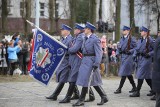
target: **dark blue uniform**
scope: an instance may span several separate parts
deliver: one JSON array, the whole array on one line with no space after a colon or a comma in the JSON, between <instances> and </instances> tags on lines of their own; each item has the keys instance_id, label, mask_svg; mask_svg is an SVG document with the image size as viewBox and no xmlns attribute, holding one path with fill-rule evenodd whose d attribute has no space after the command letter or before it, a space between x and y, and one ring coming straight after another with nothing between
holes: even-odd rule
<instances>
[{"instance_id":1,"label":"dark blue uniform","mask_svg":"<svg viewBox=\"0 0 160 107\"><path fill-rule=\"evenodd\" d=\"M152 83L153 89L156 93L156 107L160 107L160 35L156 40L154 48L154 62L153 66L152 79Z\"/></svg>"}]
</instances>

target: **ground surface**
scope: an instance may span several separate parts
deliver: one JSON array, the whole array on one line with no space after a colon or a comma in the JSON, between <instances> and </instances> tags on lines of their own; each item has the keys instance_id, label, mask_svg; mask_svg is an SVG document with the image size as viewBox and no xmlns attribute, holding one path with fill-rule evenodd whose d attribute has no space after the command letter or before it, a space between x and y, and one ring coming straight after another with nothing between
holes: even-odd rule
<instances>
[{"instance_id":1,"label":"ground surface","mask_svg":"<svg viewBox=\"0 0 160 107\"><path fill-rule=\"evenodd\" d=\"M33 80L28 76L16 76L12 77L8 76L0 76L0 107L72 107L72 104L77 101L75 100L71 101L71 103L67 104L59 104L58 102L64 98L65 97L65 93L67 92L68 85L67 83L58 98L58 101L52 101L45 99L45 96L47 96L51 94L57 85L54 81L53 79L47 88L39 84ZM152 101L151 102L150 97L146 96L146 95L149 91L150 90L146 83L144 82L141 92L141 96L138 98L130 98L128 92L131 88L131 84L130 86L128 79L126 82L123 88L122 93L117 95L113 94L113 92L117 89L119 82L120 79L116 77L111 77L106 79L103 79L103 86L108 96L109 100L109 102L104 105L99 107L155 107L154 106L156 101ZM94 89L94 92L96 96L96 100L93 102L89 103L85 103L85 107L98 107L96 103L100 101L100 97ZM81 87L78 88L81 90Z\"/></svg>"}]
</instances>

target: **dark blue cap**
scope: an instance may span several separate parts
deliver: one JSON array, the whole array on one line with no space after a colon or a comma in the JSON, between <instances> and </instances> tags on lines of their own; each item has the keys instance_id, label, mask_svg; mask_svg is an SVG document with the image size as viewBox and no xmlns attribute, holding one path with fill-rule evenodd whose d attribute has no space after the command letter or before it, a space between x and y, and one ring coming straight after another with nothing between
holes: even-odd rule
<instances>
[{"instance_id":1,"label":"dark blue cap","mask_svg":"<svg viewBox=\"0 0 160 107\"><path fill-rule=\"evenodd\" d=\"M62 23L61 30L66 30L71 31L73 29L67 25L63 24Z\"/></svg>"},{"instance_id":2,"label":"dark blue cap","mask_svg":"<svg viewBox=\"0 0 160 107\"><path fill-rule=\"evenodd\" d=\"M88 22L87 21L85 28L88 28L92 30L95 30L96 28L94 25Z\"/></svg>"},{"instance_id":3,"label":"dark blue cap","mask_svg":"<svg viewBox=\"0 0 160 107\"><path fill-rule=\"evenodd\" d=\"M144 32L148 32L149 30L149 29L143 26L141 28L141 32L144 31Z\"/></svg>"},{"instance_id":4,"label":"dark blue cap","mask_svg":"<svg viewBox=\"0 0 160 107\"><path fill-rule=\"evenodd\" d=\"M76 23L74 28L76 29L83 30L84 30L84 27L77 23Z\"/></svg>"},{"instance_id":5,"label":"dark blue cap","mask_svg":"<svg viewBox=\"0 0 160 107\"><path fill-rule=\"evenodd\" d=\"M128 30L130 30L130 27L126 26L123 26L123 30L122 28L123 31Z\"/></svg>"}]
</instances>

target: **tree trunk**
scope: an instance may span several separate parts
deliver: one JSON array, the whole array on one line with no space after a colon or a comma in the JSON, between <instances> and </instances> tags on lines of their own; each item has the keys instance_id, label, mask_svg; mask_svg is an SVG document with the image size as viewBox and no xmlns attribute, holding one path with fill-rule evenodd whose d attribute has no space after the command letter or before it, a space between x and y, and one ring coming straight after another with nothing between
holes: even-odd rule
<instances>
[{"instance_id":1,"label":"tree trunk","mask_svg":"<svg viewBox=\"0 0 160 107\"><path fill-rule=\"evenodd\" d=\"M30 25L26 22L26 20L30 20L31 14L31 0L26 0L25 3L25 8L26 14L24 19L25 29L25 37L27 37L27 33L28 35L30 28L29 30L30 26L29 28Z\"/></svg>"},{"instance_id":2,"label":"tree trunk","mask_svg":"<svg viewBox=\"0 0 160 107\"><path fill-rule=\"evenodd\" d=\"M7 0L2 0L1 3L2 3L1 8L2 6L2 11L1 15L2 21L2 32L3 34L7 32L7 19L8 13L7 4Z\"/></svg>"},{"instance_id":3,"label":"tree trunk","mask_svg":"<svg viewBox=\"0 0 160 107\"><path fill-rule=\"evenodd\" d=\"M156 0L157 14L158 12L157 19L157 31L160 30L160 25L159 27L160 21L160 12L158 2L158 0Z\"/></svg>"},{"instance_id":4,"label":"tree trunk","mask_svg":"<svg viewBox=\"0 0 160 107\"><path fill-rule=\"evenodd\" d=\"M116 37L115 35L115 40L116 42L119 41L120 37L120 23L121 9L121 0L116 0L116 20L115 33Z\"/></svg>"},{"instance_id":5,"label":"tree trunk","mask_svg":"<svg viewBox=\"0 0 160 107\"><path fill-rule=\"evenodd\" d=\"M130 13L130 23L131 31L131 35L135 35L135 26L134 13L134 0L129 0L129 5L130 5L129 9Z\"/></svg>"},{"instance_id":6,"label":"tree trunk","mask_svg":"<svg viewBox=\"0 0 160 107\"><path fill-rule=\"evenodd\" d=\"M70 13L71 11L70 16L71 14L70 18L71 16L70 20L71 18L70 22L70 26L73 28L76 21L76 10L77 0L69 0L70 8Z\"/></svg>"},{"instance_id":7,"label":"tree trunk","mask_svg":"<svg viewBox=\"0 0 160 107\"><path fill-rule=\"evenodd\" d=\"M92 24L96 25L96 0L89 0L89 20Z\"/></svg>"},{"instance_id":8,"label":"tree trunk","mask_svg":"<svg viewBox=\"0 0 160 107\"><path fill-rule=\"evenodd\" d=\"M99 9L99 19L102 19L102 0L100 0Z\"/></svg>"},{"instance_id":9,"label":"tree trunk","mask_svg":"<svg viewBox=\"0 0 160 107\"><path fill-rule=\"evenodd\" d=\"M55 7L54 9L55 5L55 0L49 0L49 12L50 26L50 34L51 32L55 32L54 24L55 26L54 17L54 13Z\"/></svg>"}]
</instances>

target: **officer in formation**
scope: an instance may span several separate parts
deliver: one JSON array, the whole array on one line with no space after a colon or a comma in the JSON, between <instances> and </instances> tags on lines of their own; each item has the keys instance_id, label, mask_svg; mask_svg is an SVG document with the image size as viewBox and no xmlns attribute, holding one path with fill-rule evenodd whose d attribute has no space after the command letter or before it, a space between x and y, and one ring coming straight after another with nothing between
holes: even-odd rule
<instances>
[{"instance_id":1,"label":"officer in formation","mask_svg":"<svg viewBox=\"0 0 160 107\"><path fill-rule=\"evenodd\" d=\"M152 83L153 89L156 93L156 107L160 107L160 29L158 32L158 36L155 42L154 49L154 61L153 68L152 77L152 81L153 85Z\"/></svg>"},{"instance_id":2,"label":"officer in formation","mask_svg":"<svg viewBox=\"0 0 160 107\"><path fill-rule=\"evenodd\" d=\"M145 27L142 26L141 31L141 37L138 41L137 46L134 53L133 57L137 57L137 61L138 69L137 67L136 77L138 80L137 89L138 90L134 92L134 93L129 96L132 97L140 97L140 90L142 86L144 80L144 78L149 86L150 86L151 90L149 94L147 94L147 96L151 96L155 94L154 93L152 90L151 72L152 70L152 57L154 52L153 48L154 50L154 40L150 37L149 33L149 29Z\"/></svg>"},{"instance_id":3,"label":"officer in formation","mask_svg":"<svg viewBox=\"0 0 160 107\"><path fill-rule=\"evenodd\" d=\"M59 83L57 87L53 93L53 94L48 97L46 97L47 99L56 100L57 100L57 97L60 93L65 83L68 82L68 78L70 70L69 61L69 53L67 52L61 64L56 72L56 81ZM69 47L69 46L71 43L73 38L70 33L71 29L72 31L71 27L68 26L64 24L62 24L61 31L61 33L62 37L60 41L68 47Z\"/></svg>"},{"instance_id":4,"label":"officer in formation","mask_svg":"<svg viewBox=\"0 0 160 107\"><path fill-rule=\"evenodd\" d=\"M69 64L71 68L71 70L69 72L68 81L70 85L69 86L68 91L65 97L62 101L59 102L62 103L69 103L71 99L72 93L73 95L74 90L75 92L75 93L73 97L72 98L73 99L78 99L79 97L79 92L77 86L75 85L77 78L79 70L79 69L81 62L82 58L81 47L83 42L84 34L83 32L84 28L84 27L78 24L75 24L74 34L75 36L72 41L70 45L70 48L68 49L69 55Z\"/></svg>"},{"instance_id":5,"label":"officer in formation","mask_svg":"<svg viewBox=\"0 0 160 107\"><path fill-rule=\"evenodd\" d=\"M82 50L83 56L82 61L80 66L78 75L77 79L76 84L82 86L82 89L80 97L78 100L73 106L80 106L84 105L84 103L87 91L89 87L88 88L89 83L89 79L91 79L91 84L89 85L92 86L93 86L100 96L101 98L101 102L96 104L98 105L102 105L108 101L107 96L102 87L101 88L102 82L101 77L99 69L99 67L102 57L102 50L100 40L94 33L95 28L96 30L95 26L88 22L87 21L86 25L84 33L85 33L85 39L82 46ZM93 75L92 78L90 78L90 76L92 73L93 71Z\"/></svg>"},{"instance_id":6,"label":"officer in formation","mask_svg":"<svg viewBox=\"0 0 160 107\"><path fill-rule=\"evenodd\" d=\"M121 58L121 63L119 71L119 76L121 76L121 79L118 89L113 93L117 94L121 93L121 90L125 82L126 78L128 78L132 86L132 90L128 92L130 92L130 93L135 91L136 90L136 86L132 75L133 69L133 62L134 64L133 60L132 55L134 52L135 47L136 49L136 42L135 38L131 37L130 32L131 28L126 26L123 27L123 33L122 31L123 36L121 37L119 47L118 45L118 50L116 52L117 55L122 55L120 56Z\"/></svg>"}]
</instances>

